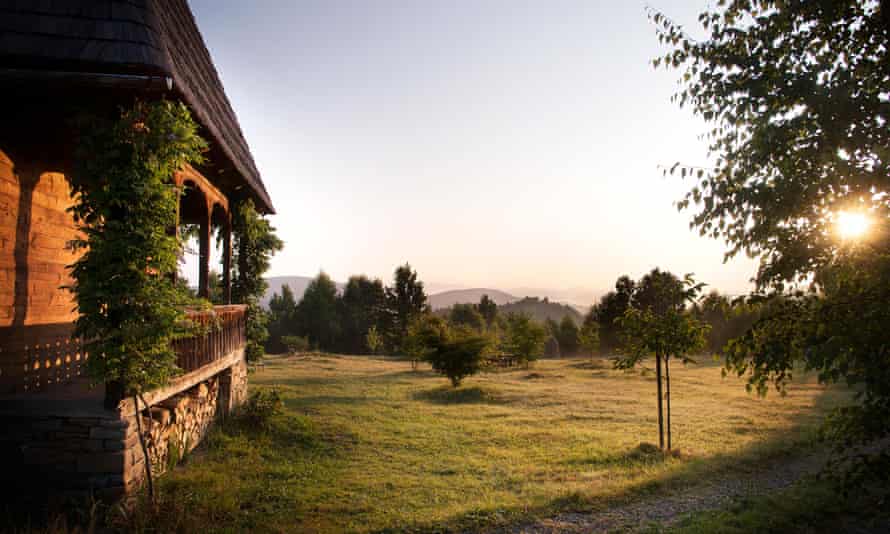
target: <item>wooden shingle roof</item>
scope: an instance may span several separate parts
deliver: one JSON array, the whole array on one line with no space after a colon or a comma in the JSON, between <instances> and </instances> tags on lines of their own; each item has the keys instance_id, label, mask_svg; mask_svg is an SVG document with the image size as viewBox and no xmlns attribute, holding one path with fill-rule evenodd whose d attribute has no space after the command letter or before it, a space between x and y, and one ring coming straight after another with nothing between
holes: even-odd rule
<instances>
[{"instance_id":1,"label":"wooden shingle roof","mask_svg":"<svg viewBox=\"0 0 890 534\"><path fill-rule=\"evenodd\" d=\"M169 77L173 83L173 89L187 104L237 172L250 187L261 211L272 212L272 204L233 110L193 16L185 0L0 0L0 68Z\"/></svg>"}]
</instances>

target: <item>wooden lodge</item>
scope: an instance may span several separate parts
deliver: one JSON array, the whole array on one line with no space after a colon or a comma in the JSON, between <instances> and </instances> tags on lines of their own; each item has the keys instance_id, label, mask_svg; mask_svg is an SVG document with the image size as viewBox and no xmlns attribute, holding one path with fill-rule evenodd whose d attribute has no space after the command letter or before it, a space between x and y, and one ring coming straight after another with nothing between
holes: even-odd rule
<instances>
[{"instance_id":1,"label":"wooden lodge","mask_svg":"<svg viewBox=\"0 0 890 534\"><path fill-rule=\"evenodd\" d=\"M216 416L227 413L246 396L245 307L228 304L191 315L198 321L221 325L208 333L176 344L181 375L166 387L145 396L152 408L139 414L131 401L124 400L108 410L102 385L91 387L82 367L89 356L72 336L77 310L71 294L62 288L71 282L67 267L76 258L65 245L77 232L67 208L72 204L67 176L72 168L72 120L80 111L110 115L137 99L176 99L187 104L211 147L201 168L185 167L169 179L187 190L180 203L180 222L200 227L199 295L208 297L212 230L218 229L224 237L224 300L230 304L231 206L250 197L262 213L274 209L186 0L0 0L0 429L0 468L4 490L89 493L112 500L133 492L143 481L145 459L137 441L136 417L152 418L148 441L158 470L178 460L169 456L196 445Z\"/></svg>"}]
</instances>

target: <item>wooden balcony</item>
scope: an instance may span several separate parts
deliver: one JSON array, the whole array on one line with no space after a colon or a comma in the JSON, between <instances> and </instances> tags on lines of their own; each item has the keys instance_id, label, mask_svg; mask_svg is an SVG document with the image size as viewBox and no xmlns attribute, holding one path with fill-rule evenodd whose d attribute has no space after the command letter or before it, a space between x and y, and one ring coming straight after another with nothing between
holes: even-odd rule
<instances>
[{"instance_id":1,"label":"wooden balcony","mask_svg":"<svg viewBox=\"0 0 890 534\"><path fill-rule=\"evenodd\" d=\"M174 342L174 348L177 353L177 365L186 373L196 370L222 358L243 347L246 342L246 305L223 305L204 311L189 310L187 314L188 318L199 326L203 332L199 335Z\"/></svg>"},{"instance_id":2,"label":"wooden balcony","mask_svg":"<svg viewBox=\"0 0 890 534\"><path fill-rule=\"evenodd\" d=\"M40 397L46 399L56 396L63 399L74 393L72 389L86 389L88 383L85 367L90 355L84 350L80 340L71 337L73 325L69 323L48 327L20 328L21 336L10 340L6 347L13 350L0 350L0 397ZM246 305L224 305L205 310L187 310L187 318L201 326L201 334L174 342L174 348L177 354L177 364L183 371L177 381L200 370L212 370L224 365L231 356L244 348L246 341Z\"/></svg>"}]
</instances>

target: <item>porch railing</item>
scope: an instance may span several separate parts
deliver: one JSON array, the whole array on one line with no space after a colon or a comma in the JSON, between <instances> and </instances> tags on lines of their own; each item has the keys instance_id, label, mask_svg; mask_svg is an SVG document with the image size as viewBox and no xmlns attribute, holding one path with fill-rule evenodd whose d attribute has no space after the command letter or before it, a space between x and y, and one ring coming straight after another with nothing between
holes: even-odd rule
<instances>
[{"instance_id":1,"label":"porch railing","mask_svg":"<svg viewBox=\"0 0 890 534\"><path fill-rule=\"evenodd\" d=\"M13 395L37 393L46 391L85 375L85 363L89 356L84 349L80 340L71 336L72 324L51 327L35 327L22 336L5 340L0 349L0 395ZM177 354L177 365L185 372L189 372L220 359L246 344L246 305L223 305L200 311L188 310L187 317L201 326L201 334L174 342L174 349Z\"/></svg>"},{"instance_id":2,"label":"porch railing","mask_svg":"<svg viewBox=\"0 0 890 534\"><path fill-rule=\"evenodd\" d=\"M185 372L192 371L220 359L245 345L246 341L246 305L226 305L224 306L215 306L211 309L198 311L192 310L187 312L188 318L199 326L201 333L193 337L177 340L174 344L174 348L177 353L177 365Z\"/></svg>"}]
</instances>

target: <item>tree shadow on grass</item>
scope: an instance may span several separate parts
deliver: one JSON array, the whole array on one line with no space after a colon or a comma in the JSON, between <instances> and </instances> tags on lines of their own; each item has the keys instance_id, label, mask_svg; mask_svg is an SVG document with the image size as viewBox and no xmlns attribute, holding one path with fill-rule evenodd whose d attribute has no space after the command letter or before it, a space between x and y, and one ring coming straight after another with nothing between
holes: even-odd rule
<instances>
[{"instance_id":1,"label":"tree shadow on grass","mask_svg":"<svg viewBox=\"0 0 890 534\"><path fill-rule=\"evenodd\" d=\"M555 380L564 379L566 375L559 374L543 373L535 372L531 372L526 375L519 378L527 380L553 379Z\"/></svg>"},{"instance_id":2,"label":"tree shadow on grass","mask_svg":"<svg viewBox=\"0 0 890 534\"><path fill-rule=\"evenodd\" d=\"M470 510L439 522L421 523L377 530L375 533L396 532L431 533L476 531L491 532L516 532L538 519L552 517L562 513L597 513L626 503L670 493L686 487L705 486L716 477L730 477L737 473L741 475L761 470L768 471L771 465L805 455L819 455L824 451L815 441L815 428L802 424L790 428L772 431L764 439L736 453L725 453L702 458L688 455L681 452L665 453L652 444L642 443L631 449L610 454L565 460L565 464L576 464L581 469L592 466L601 468L616 467L645 468L668 462L677 462L678 466L669 471L610 494L588 495L575 490L536 506L489 507ZM823 413L838 403L834 392L828 391L815 399L814 407ZM788 440L789 433L800 437L795 440Z\"/></svg>"},{"instance_id":3,"label":"tree shadow on grass","mask_svg":"<svg viewBox=\"0 0 890 534\"><path fill-rule=\"evenodd\" d=\"M298 412L308 407L315 406L344 405L363 405L369 403L380 402L384 402L389 399L381 396L363 395L315 395L313 396L302 396L294 398L284 398L284 404L288 409Z\"/></svg>"},{"instance_id":4,"label":"tree shadow on grass","mask_svg":"<svg viewBox=\"0 0 890 534\"><path fill-rule=\"evenodd\" d=\"M642 442L630 450L601 454L592 454L581 457L575 457L567 458L559 463L583 467L600 467L617 466L628 467L649 466L663 463L671 459L686 459L690 457L679 449L668 452L659 449L657 445L646 442Z\"/></svg>"},{"instance_id":5,"label":"tree shadow on grass","mask_svg":"<svg viewBox=\"0 0 890 534\"><path fill-rule=\"evenodd\" d=\"M355 374L338 375L334 374L330 376L273 377L259 375L251 378L251 383L266 387L275 387L279 386L300 388L310 386L336 386L342 384L347 385L355 382ZM409 378L418 379L442 379L440 375L428 369L411 370L406 370L362 375L362 382L367 385L379 385L410 384Z\"/></svg>"},{"instance_id":6,"label":"tree shadow on grass","mask_svg":"<svg viewBox=\"0 0 890 534\"><path fill-rule=\"evenodd\" d=\"M610 370L613 368L611 360L598 358L594 360L584 360L569 364L566 366L578 369L593 370Z\"/></svg>"},{"instance_id":7,"label":"tree shadow on grass","mask_svg":"<svg viewBox=\"0 0 890 534\"><path fill-rule=\"evenodd\" d=\"M411 396L415 399L438 404L508 404L511 402L494 391L477 386L455 388L448 386L443 386L438 388L416 392Z\"/></svg>"},{"instance_id":8,"label":"tree shadow on grass","mask_svg":"<svg viewBox=\"0 0 890 534\"><path fill-rule=\"evenodd\" d=\"M275 413L259 420L252 418L241 409L233 415L217 422L208 434L196 451L226 454L228 449L233 448L240 439L242 444L248 442L279 451L289 449L294 452L331 454L336 450L334 440L329 439L330 429L317 425L311 416L294 413L282 412Z\"/></svg>"}]
</instances>

